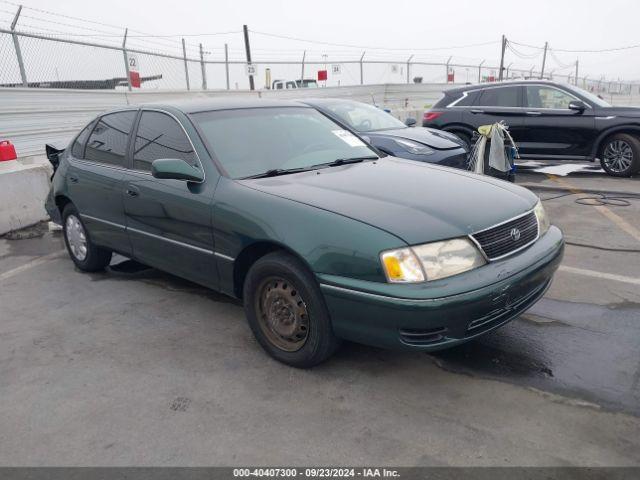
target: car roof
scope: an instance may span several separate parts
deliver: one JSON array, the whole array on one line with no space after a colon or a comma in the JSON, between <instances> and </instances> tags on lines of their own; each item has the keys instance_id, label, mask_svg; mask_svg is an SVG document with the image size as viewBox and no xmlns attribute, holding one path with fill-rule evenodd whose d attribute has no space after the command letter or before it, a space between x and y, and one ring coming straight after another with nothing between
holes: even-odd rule
<instances>
[{"instance_id":1,"label":"car roof","mask_svg":"<svg viewBox=\"0 0 640 480\"><path fill-rule=\"evenodd\" d=\"M309 105L318 106L328 105L338 103L365 103L350 99L327 97L322 98L314 97L312 98L299 99L299 102L304 103Z\"/></svg>"},{"instance_id":2,"label":"car roof","mask_svg":"<svg viewBox=\"0 0 640 480\"><path fill-rule=\"evenodd\" d=\"M529 80L511 80L495 82L489 82L471 85L465 85L463 86L450 88L445 90L446 93L456 93L468 91L479 90L491 87L506 86L515 86L537 84L545 84L560 87L564 86L560 83L548 80L527 79Z\"/></svg>"},{"instance_id":3,"label":"car roof","mask_svg":"<svg viewBox=\"0 0 640 480\"><path fill-rule=\"evenodd\" d=\"M156 103L149 103L139 106L142 108L161 108L166 107L176 109L185 113L192 113L209 111L252 108L299 107L306 107L308 106L298 102L289 100L267 99L248 97L233 98L225 97L213 98L184 100Z\"/></svg>"}]
</instances>

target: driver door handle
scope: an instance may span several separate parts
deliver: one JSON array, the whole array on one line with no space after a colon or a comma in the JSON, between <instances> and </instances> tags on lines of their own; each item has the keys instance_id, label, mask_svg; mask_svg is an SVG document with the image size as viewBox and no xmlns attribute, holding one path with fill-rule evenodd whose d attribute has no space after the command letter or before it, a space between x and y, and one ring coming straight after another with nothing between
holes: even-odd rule
<instances>
[{"instance_id":1,"label":"driver door handle","mask_svg":"<svg viewBox=\"0 0 640 480\"><path fill-rule=\"evenodd\" d=\"M542 113L538 111L528 111L527 110L526 115L531 116L538 116L542 115Z\"/></svg>"},{"instance_id":2,"label":"driver door handle","mask_svg":"<svg viewBox=\"0 0 640 480\"><path fill-rule=\"evenodd\" d=\"M472 109L469 111L473 114L480 114L485 113L484 110L478 109Z\"/></svg>"},{"instance_id":3,"label":"driver door handle","mask_svg":"<svg viewBox=\"0 0 640 480\"><path fill-rule=\"evenodd\" d=\"M128 187L126 190L126 194L130 196L130 197L134 197L134 198L139 196L139 191L133 187Z\"/></svg>"}]
</instances>

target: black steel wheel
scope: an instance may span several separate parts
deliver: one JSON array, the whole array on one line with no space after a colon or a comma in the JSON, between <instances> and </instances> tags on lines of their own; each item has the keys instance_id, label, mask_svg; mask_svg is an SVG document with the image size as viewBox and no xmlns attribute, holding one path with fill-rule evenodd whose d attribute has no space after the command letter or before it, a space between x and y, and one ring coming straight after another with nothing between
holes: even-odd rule
<instances>
[{"instance_id":1,"label":"black steel wheel","mask_svg":"<svg viewBox=\"0 0 640 480\"><path fill-rule=\"evenodd\" d=\"M261 346L274 358L288 365L300 368L310 368L326 360L335 352L340 342L333 332L330 316L318 284L314 276L300 260L285 252L275 252L264 256L254 263L247 274L243 289L243 299L245 311L250 327Z\"/></svg>"}]
</instances>

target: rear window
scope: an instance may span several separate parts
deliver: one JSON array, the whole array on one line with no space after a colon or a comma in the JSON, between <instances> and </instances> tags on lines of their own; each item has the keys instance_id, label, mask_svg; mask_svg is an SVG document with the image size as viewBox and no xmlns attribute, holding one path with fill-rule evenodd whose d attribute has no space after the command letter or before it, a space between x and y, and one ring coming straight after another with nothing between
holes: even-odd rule
<instances>
[{"instance_id":1,"label":"rear window","mask_svg":"<svg viewBox=\"0 0 640 480\"><path fill-rule=\"evenodd\" d=\"M119 112L102 116L93 130L86 146L84 159L100 163L117 166L124 166L127 146L131 128L137 112L133 111Z\"/></svg>"},{"instance_id":2,"label":"rear window","mask_svg":"<svg viewBox=\"0 0 640 480\"><path fill-rule=\"evenodd\" d=\"M84 159L84 150L85 144L89 135L94 124L94 120L90 124L85 127L75 139L72 146L71 151L72 156L78 159Z\"/></svg>"},{"instance_id":3,"label":"rear window","mask_svg":"<svg viewBox=\"0 0 640 480\"><path fill-rule=\"evenodd\" d=\"M482 91L479 101L476 104L480 106L515 107L520 107L520 102L519 98L520 94L520 87L516 86L510 87L488 88Z\"/></svg>"}]
</instances>

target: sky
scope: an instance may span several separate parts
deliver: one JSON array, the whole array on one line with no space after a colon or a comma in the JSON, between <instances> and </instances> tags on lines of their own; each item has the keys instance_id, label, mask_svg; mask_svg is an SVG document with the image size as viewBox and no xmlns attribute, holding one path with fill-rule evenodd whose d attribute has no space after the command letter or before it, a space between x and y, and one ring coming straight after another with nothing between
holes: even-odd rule
<instances>
[{"instance_id":1,"label":"sky","mask_svg":"<svg viewBox=\"0 0 640 480\"><path fill-rule=\"evenodd\" d=\"M525 45L511 44L518 52L506 51L505 66L513 63L512 68L541 69L542 51L524 45L542 47L547 41L553 50L547 59L546 72L573 73L575 61L579 59L580 74L599 79L603 75L609 80L640 80L640 48L608 53L564 52L560 50L591 50L622 47L640 43L640 29L636 26L640 13L640 2L632 0L582 1L558 0L517 1L491 0L478 1L458 0L437 1L429 0L357 1L335 0L301 1L267 0L184 0L177 2L130 0L89 1L85 0L15 0L28 7L132 29L146 33L177 36L169 39L130 38L139 46L152 44L161 49L164 44L179 51L179 36L233 32L223 35L189 36L186 41L195 56L197 43L203 42L209 59L222 59L224 44L228 42L232 58L242 59L244 54L241 31L243 23L249 26L254 59L281 59L300 58L307 49L307 59L325 60L330 63L349 58L356 60L364 50L368 59L387 59L403 63L413 53L415 60L442 62L453 56L451 62L476 65L483 60L497 66L500 56L500 37L504 34L510 41ZM58 17L48 28L65 30L79 22ZM261 33L353 46L335 46L276 38ZM15 8L9 1L0 0L0 9L9 12ZM25 17L21 22L35 25L48 25ZM25 10L34 17L47 16L35 10ZM95 25L96 29L113 33L118 30ZM112 42L120 39L103 37ZM81 32L92 34L86 27Z\"/></svg>"}]
</instances>

